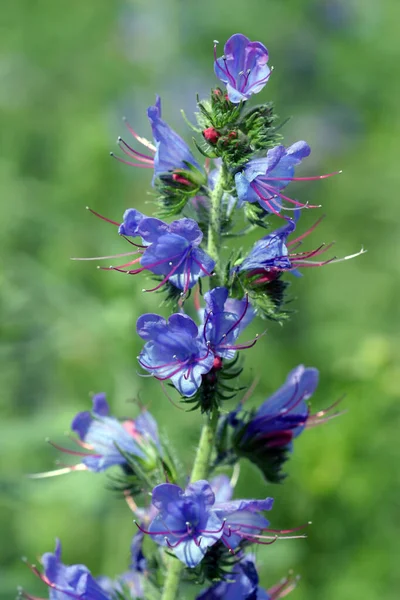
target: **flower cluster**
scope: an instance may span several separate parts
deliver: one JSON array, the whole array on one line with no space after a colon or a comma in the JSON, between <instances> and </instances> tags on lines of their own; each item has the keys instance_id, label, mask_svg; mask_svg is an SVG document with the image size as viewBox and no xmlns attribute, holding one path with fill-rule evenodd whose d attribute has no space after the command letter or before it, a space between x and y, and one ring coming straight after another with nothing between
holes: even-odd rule
<instances>
[{"instance_id":1,"label":"flower cluster","mask_svg":"<svg viewBox=\"0 0 400 600\"><path fill-rule=\"evenodd\" d=\"M255 315L247 300L237 301L228 298L228 290L223 287L217 287L205 294L206 307L203 316L203 324L199 327L188 315L181 313L173 314L167 321L161 316L154 314L144 314L137 320L137 333L146 343L138 359L140 365L160 380L169 379L183 396L189 397L196 393L202 383L202 376L214 369L221 369L222 359L232 359L236 351L253 346L257 340L253 340L247 344L235 344L242 330Z\"/></svg>"},{"instance_id":2,"label":"flower cluster","mask_svg":"<svg viewBox=\"0 0 400 600\"><path fill-rule=\"evenodd\" d=\"M214 46L214 71L222 86L214 88L209 99L198 100L195 131L202 136L195 145L205 159L202 165L182 138L162 119L160 98L146 111L154 140L146 140L126 122L134 143L117 138L123 156L112 155L123 164L152 170L151 182L158 209L153 218L132 207L125 210L121 224L90 211L118 228L119 235L133 247L131 251L95 259L125 257L126 263L104 268L130 274L151 273L155 283L147 292L159 291L173 307L168 317L151 312L138 317L135 330L144 343L137 360L146 375L175 387L183 404L206 415L190 476L185 454L182 465L176 466L176 452L161 434L155 418L142 406L136 418L118 419L112 416L104 394L94 395L92 410L78 413L71 424L75 449L55 447L80 459L80 463L34 476L39 478L72 471L110 472L115 489L122 492L138 530L132 539L130 568L118 577L93 577L85 565L64 565L61 560L61 544L57 541L55 552L42 555L42 569L30 567L48 587L50 600L132 600L144 598L179 598L180 573L186 569L201 586L194 594L198 600L278 600L295 588L297 578L289 577L267 590L260 585L254 556L247 551L252 544L271 544L281 538L302 538L301 527L286 530L272 529L264 513L273 509L273 498L233 499L241 459L252 462L269 483L283 482L283 465L293 451L294 441L304 430L339 415L330 408L311 414L310 401L318 385L318 369L299 365L289 373L285 383L257 408L247 408L248 392L235 408L221 410L223 402L233 399L243 387L238 381L243 365L238 351L251 349L261 337L257 335L241 342L242 332L258 318L283 319L287 285L286 271L298 277L302 268L317 267L350 259L365 251L342 258L320 259L332 244L305 251L297 250L322 219L293 239L302 210L318 207L285 195L291 182L321 180L333 175L297 177L294 171L312 151L304 140L284 146L272 102L248 107L248 99L262 91L272 75L266 46L237 33L226 42L223 55L218 58L217 41ZM241 238L260 227L262 232L247 252ZM146 147L144 152L135 149L135 141ZM177 406L162 383L162 392ZM269 231L274 218L280 227ZM232 469L231 479L220 469ZM21 590L27 600L38 599Z\"/></svg>"}]
</instances>

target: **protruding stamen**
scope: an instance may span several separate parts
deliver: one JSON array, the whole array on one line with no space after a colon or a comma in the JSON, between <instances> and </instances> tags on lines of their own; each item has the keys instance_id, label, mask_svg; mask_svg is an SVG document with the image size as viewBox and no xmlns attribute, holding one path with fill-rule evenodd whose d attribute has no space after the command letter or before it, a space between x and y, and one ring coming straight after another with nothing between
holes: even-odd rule
<instances>
[{"instance_id":1,"label":"protruding stamen","mask_svg":"<svg viewBox=\"0 0 400 600\"><path fill-rule=\"evenodd\" d=\"M79 464L68 467L61 468L46 472L34 474L29 474L27 478L34 479L41 479L53 477L61 475L68 474L74 471L83 471L87 470L87 465L80 463Z\"/></svg>"},{"instance_id":2,"label":"protruding stamen","mask_svg":"<svg viewBox=\"0 0 400 600\"><path fill-rule=\"evenodd\" d=\"M109 219L100 214L89 207L87 205L86 209L99 218L107 222L117 226L119 227L121 224L115 221Z\"/></svg>"}]
</instances>

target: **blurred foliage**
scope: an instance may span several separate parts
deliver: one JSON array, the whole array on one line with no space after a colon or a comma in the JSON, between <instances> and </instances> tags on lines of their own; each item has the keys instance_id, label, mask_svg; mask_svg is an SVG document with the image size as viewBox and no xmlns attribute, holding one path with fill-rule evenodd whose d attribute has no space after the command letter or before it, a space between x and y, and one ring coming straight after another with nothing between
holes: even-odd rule
<instances>
[{"instance_id":1,"label":"blurred foliage","mask_svg":"<svg viewBox=\"0 0 400 600\"><path fill-rule=\"evenodd\" d=\"M313 406L321 409L345 393L346 415L297 439L284 486L266 486L256 470L244 464L236 494L276 497L271 523L276 527L289 527L313 520L307 540L284 541L256 550L263 583L270 586L292 568L303 577L293 597L299 600L398 599L398 536L395 529L399 516L398 444L400 371L399 354L399 234L397 141L400 131L398 60L398 1L361 0L205 0L195 3L178 0L84 0L16 0L2 5L0 80L2 151L0 162L0 241L4 257L1 275L1 407L0 440L2 471L0 486L0 600L14 598L17 584L42 597L47 591L19 559L23 554L32 559L53 548L56 535L62 539L66 563L86 563L94 574L114 575L126 569L133 526L127 506L105 489L106 476L80 473L43 481L28 480L25 474L51 469L59 454L43 442L47 435L60 444L75 412L89 408L89 391L106 391L115 414L134 414L135 406L127 402L139 396L159 419L164 432L181 453L188 474L199 431L199 415L176 410L163 395L157 382L138 377L136 358L140 345L133 326L140 312L159 310L160 295L141 293L145 279L95 270L96 263L72 262L69 257L111 254L128 250L111 225L98 220L83 209L87 205L117 221L128 206L152 212L148 173L122 166L107 155L124 128L121 117L125 114L140 133L150 135L145 112L157 92L163 96L165 117L190 139L178 109L195 110L195 92L205 95L216 82L213 72L212 40L222 41L238 30L267 44L275 71L261 98L274 101L281 118L294 116L284 128L286 143L305 138L314 149L301 174L344 170L342 175L326 181L298 184L293 193L304 201L321 202L327 217L309 241L313 246L336 239L338 257L368 247L369 253L356 260L307 272L291 286L296 312L286 325L268 324L268 335L248 353L243 384L261 378L253 399L258 403L283 382L287 372L299 363L319 367L322 381ZM317 210L305 213L301 227L313 224Z\"/></svg>"}]
</instances>

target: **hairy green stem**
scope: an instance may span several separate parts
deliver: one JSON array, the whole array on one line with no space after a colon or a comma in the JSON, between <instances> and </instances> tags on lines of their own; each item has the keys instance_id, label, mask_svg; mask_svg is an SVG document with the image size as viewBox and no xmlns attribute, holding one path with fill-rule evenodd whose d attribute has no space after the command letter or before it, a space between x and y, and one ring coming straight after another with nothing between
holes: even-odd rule
<instances>
[{"instance_id":1,"label":"hairy green stem","mask_svg":"<svg viewBox=\"0 0 400 600\"><path fill-rule=\"evenodd\" d=\"M216 261L214 283L210 282L210 288L221 285L223 281L220 261L221 239L222 205L222 200L224 189L225 170L222 165L219 176L211 195L211 201L209 229L208 234L208 246L207 248L209 255ZM215 407L212 414L207 416L202 429L190 480L192 482L207 478L209 473L211 455L214 447L215 435L218 423L219 415L219 410ZM173 557L168 557L168 570L165 581L161 600L177 600L178 594L181 573L185 565L180 560Z\"/></svg>"},{"instance_id":2,"label":"hairy green stem","mask_svg":"<svg viewBox=\"0 0 400 600\"><path fill-rule=\"evenodd\" d=\"M222 209L223 209L222 200L224 191L225 175L225 168L223 164L216 182L210 198L210 215L208 235L208 245L207 249L208 253L216 262L215 269L215 276L210 282L210 287L216 287L216 285L222 285L223 281L220 256L221 247Z\"/></svg>"}]
</instances>

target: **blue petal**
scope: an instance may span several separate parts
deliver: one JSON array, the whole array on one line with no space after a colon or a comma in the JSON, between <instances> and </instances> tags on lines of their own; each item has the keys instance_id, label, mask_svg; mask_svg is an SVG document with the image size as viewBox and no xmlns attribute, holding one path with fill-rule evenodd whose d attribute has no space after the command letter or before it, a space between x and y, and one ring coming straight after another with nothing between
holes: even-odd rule
<instances>
[{"instance_id":1,"label":"blue petal","mask_svg":"<svg viewBox=\"0 0 400 600\"><path fill-rule=\"evenodd\" d=\"M167 324L164 318L156 314L151 313L147 313L140 316L137 321L136 326L137 332L140 337L145 340L151 340L155 336L162 331L166 329Z\"/></svg>"},{"instance_id":2,"label":"blue petal","mask_svg":"<svg viewBox=\"0 0 400 600\"><path fill-rule=\"evenodd\" d=\"M134 237L138 235L138 227L141 221L145 218L144 215L135 209L131 208L126 210L123 216L123 223L119 227L119 234L122 235Z\"/></svg>"},{"instance_id":3,"label":"blue petal","mask_svg":"<svg viewBox=\"0 0 400 600\"><path fill-rule=\"evenodd\" d=\"M188 218L183 218L172 222L169 227L170 232L183 237L189 242L194 245L199 245L203 238L203 234L199 226L195 220Z\"/></svg>"},{"instance_id":4,"label":"blue petal","mask_svg":"<svg viewBox=\"0 0 400 600\"><path fill-rule=\"evenodd\" d=\"M231 498L233 494L233 488L230 482L230 478L223 474L222 474L213 478L210 483L215 495L215 502L218 503L228 502Z\"/></svg>"},{"instance_id":5,"label":"blue petal","mask_svg":"<svg viewBox=\"0 0 400 600\"><path fill-rule=\"evenodd\" d=\"M274 502L273 498L268 497L263 500L249 499L243 499L220 503L215 505L215 509L217 509L226 516L230 515L230 514L243 511L252 512L262 511L267 510L271 510Z\"/></svg>"},{"instance_id":6,"label":"blue petal","mask_svg":"<svg viewBox=\"0 0 400 600\"><path fill-rule=\"evenodd\" d=\"M308 409L305 401L311 397L317 387L319 374L317 369L313 368L306 368L301 364L290 372L285 383L271 396L263 403L256 413L255 418L270 416L274 416L278 417L282 415L282 411L289 409L289 413L293 411L295 414L299 414L303 417L307 417Z\"/></svg>"},{"instance_id":7,"label":"blue petal","mask_svg":"<svg viewBox=\"0 0 400 600\"><path fill-rule=\"evenodd\" d=\"M214 504L215 500L214 492L210 484L205 480L199 480L190 484L189 484L185 491L187 495L188 494L193 495L200 498L206 506L210 506Z\"/></svg>"},{"instance_id":8,"label":"blue petal","mask_svg":"<svg viewBox=\"0 0 400 600\"><path fill-rule=\"evenodd\" d=\"M259 201L259 197L256 192L251 186L249 181L243 172L240 172L235 175L235 181L236 189L240 203L237 208L240 208L241 204L246 201L247 202L254 203Z\"/></svg>"},{"instance_id":9,"label":"blue petal","mask_svg":"<svg viewBox=\"0 0 400 600\"><path fill-rule=\"evenodd\" d=\"M147 410L143 410L135 420L135 425L139 433L144 436L149 436L156 445L159 451L161 451L161 448L158 431L158 426L156 421L152 415Z\"/></svg>"},{"instance_id":10,"label":"blue petal","mask_svg":"<svg viewBox=\"0 0 400 600\"><path fill-rule=\"evenodd\" d=\"M148 243L153 243L157 241L160 236L168 232L169 227L166 223L159 219L151 217L145 217L140 223L137 230L139 235Z\"/></svg>"},{"instance_id":11,"label":"blue petal","mask_svg":"<svg viewBox=\"0 0 400 600\"><path fill-rule=\"evenodd\" d=\"M181 500L184 493L182 489L176 485L167 483L158 485L153 489L152 496L152 503L158 510L167 512L171 504L177 503Z\"/></svg>"},{"instance_id":12,"label":"blue petal","mask_svg":"<svg viewBox=\"0 0 400 600\"><path fill-rule=\"evenodd\" d=\"M229 293L228 289L224 287L217 287L204 294L204 299L206 303L207 311L215 314L224 311L225 302L227 301Z\"/></svg>"},{"instance_id":13,"label":"blue petal","mask_svg":"<svg viewBox=\"0 0 400 600\"><path fill-rule=\"evenodd\" d=\"M187 168L186 163L188 163L200 170L200 167L193 156L188 146L180 136L168 126L166 122L161 119L161 99L157 97L156 105L148 108L148 115L157 149L154 159L155 168L153 182L156 177L162 173L179 169L183 169Z\"/></svg>"},{"instance_id":14,"label":"blue petal","mask_svg":"<svg viewBox=\"0 0 400 600\"><path fill-rule=\"evenodd\" d=\"M187 334L196 339L198 333L198 329L196 323L188 315L179 313L175 313L168 318L168 323L173 330L178 333L182 330Z\"/></svg>"},{"instance_id":15,"label":"blue petal","mask_svg":"<svg viewBox=\"0 0 400 600\"><path fill-rule=\"evenodd\" d=\"M99 393L94 395L92 399L93 406L92 411L96 416L107 416L109 413L109 406L106 400L106 393Z\"/></svg>"}]
</instances>

